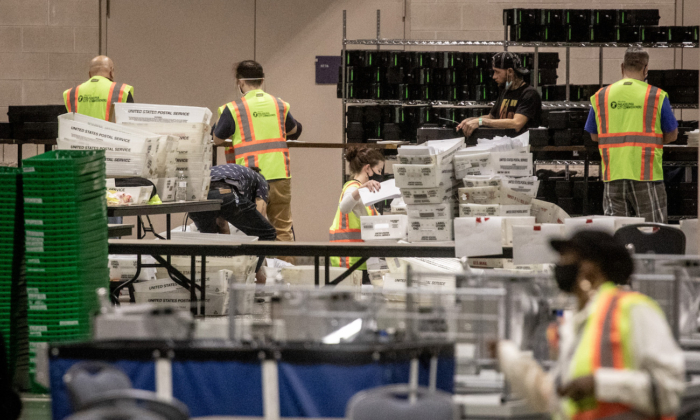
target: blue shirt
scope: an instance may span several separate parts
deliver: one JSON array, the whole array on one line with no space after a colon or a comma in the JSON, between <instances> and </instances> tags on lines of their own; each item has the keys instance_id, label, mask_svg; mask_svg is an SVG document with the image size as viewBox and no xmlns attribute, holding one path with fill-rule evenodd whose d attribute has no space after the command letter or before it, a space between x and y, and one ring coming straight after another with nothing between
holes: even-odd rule
<instances>
[{"instance_id":1,"label":"blue shirt","mask_svg":"<svg viewBox=\"0 0 700 420\"><path fill-rule=\"evenodd\" d=\"M268 203L269 188L268 184L264 177L259 173L247 167L235 164L228 164L224 165L219 165L211 167L211 181L223 181L232 186L240 196L247 198L254 202L256 198L260 198Z\"/></svg>"},{"instance_id":2,"label":"blue shirt","mask_svg":"<svg viewBox=\"0 0 700 420\"><path fill-rule=\"evenodd\" d=\"M677 129L678 124L670 104L668 97L666 97L662 105L661 112L661 128L663 133L670 133ZM598 134L596 120L596 116L595 109L591 107L585 127L585 131L592 134Z\"/></svg>"}]
</instances>

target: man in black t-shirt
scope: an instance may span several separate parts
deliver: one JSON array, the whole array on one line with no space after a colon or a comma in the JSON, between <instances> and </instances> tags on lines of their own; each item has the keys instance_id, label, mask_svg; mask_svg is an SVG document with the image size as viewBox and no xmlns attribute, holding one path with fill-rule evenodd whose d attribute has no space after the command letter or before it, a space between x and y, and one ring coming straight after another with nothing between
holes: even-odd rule
<instances>
[{"instance_id":1,"label":"man in black t-shirt","mask_svg":"<svg viewBox=\"0 0 700 420\"><path fill-rule=\"evenodd\" d=\"M457 126L457 130L462 130L468 138L479 127L514 129L518 135L530 128L539 127L541 120L541 111L542 105L540 96L537 91L523 80L523 75L530 73L521 66L520 58L516 54L509 52L501 52L493 56L493 78L501 88L499 98L495 103L489 114L479 117L465 119Z\"/></svg>"}]
</instances>

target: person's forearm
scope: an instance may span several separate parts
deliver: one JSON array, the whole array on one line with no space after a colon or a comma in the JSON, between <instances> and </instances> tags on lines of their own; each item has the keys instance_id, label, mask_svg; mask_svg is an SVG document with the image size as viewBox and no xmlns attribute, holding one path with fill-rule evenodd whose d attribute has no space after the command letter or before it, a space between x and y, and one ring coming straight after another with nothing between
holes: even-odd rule
<instances>
[{"instance_id":1,"label":"person's forearm","mask_svg":"<svg viewBox=\"0 0 700 420\"><path fill-rule=\"evenodd\" d=\"M518 122L513 119L492 119L482 119L483 127L493 128L508 129L513 129L520 132L524 125Z\"/></svg>"},{"instance_id":2,"label":"person's forearm","mask_svg":"<svg viewBox=\"0 0 700 420\"><path fill-rule=\"evenodd\" d=\"M668 144L677 141L678 131L677 129L672 132L666 133L663 134L663 144Z\"/></svg>"},{"instance_id":3,"label":"person's forearm","mask_svg":"<svg viewBox=\"0 0 700 420\"><path fill-rule=\"evenodd\" d=\"M222 146L225 144L226 140L218 138L215 134L213 137L213 141L216 146Z\"/></svg>"},{"instance_id":4,"label":"person's forearm","mask_svg":"<svg viewBox=\"0 0 700 420\"><path fill-rule=\"evenodd\" d=\"M552 379L540 366L532 357L520 351L515 343L508 341L501 341L498 347L498 360L500 369L508 382L516 393L524 398L531 407L540 412L546 412L552 410L552 407L556 406L556 395L554 391L554 383Z\"/></svg>"}]
</instances>

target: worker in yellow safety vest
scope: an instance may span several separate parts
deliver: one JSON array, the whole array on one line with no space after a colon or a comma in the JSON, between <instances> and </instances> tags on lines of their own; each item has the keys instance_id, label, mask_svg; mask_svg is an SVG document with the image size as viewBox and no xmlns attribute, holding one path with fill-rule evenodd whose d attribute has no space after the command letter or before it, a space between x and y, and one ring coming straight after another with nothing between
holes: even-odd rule
<instances>
[{"instance_id":1,"label":"worker in yellow safety vest","mask_svg":"<svg viewBox=\"0 0 700 420\"><path fill-rule=\"evenodd\" d=\"M286 144L286 140L295 140L300 136L302 129L301 124L292 117L289 104L261 90L264 79L264 73L261 64L251 60L239 62L235 69L236 82L241 95L240 99L227 103L218 109L219 119L214 130L214 142L218 147L228 142L230 147L226 147L226 162L249 167L258 167L269 184L269 198L267 210L268 219L277 231L277 241L294 241L291 207L291 175L289 151Z\"/></svg>"},{"instance_id":2,"label":"worker in yellow safety vest","mask_svg":"<svg viewBox=\"0 0 700 420\"><path fill-rule=\"evenodd\" d=\"M623 76L621 80L598 91L591 99L592 107L585 128L591 135L592 140L598 142L601 156L601 177L605 184L603 203L605 216L631 216L644 217L647 222L667 223L667 203L662 164L663 146L676 140L678 133L678 124L672 110L667 92L645 83L650 55L640 47L629 47L626 52L621 68Z\"/></svg>"},{"instance_id":3,"label":"worker in yellow safety vest","mask_svg":"<svg viewBox=\"0 0 700 420\"><path fill-rule=\"evenodd\" d=\"M379 150L365 147L354 147L347 150L345 158L349 164L351 174L353 179L344 184L339 201L339 205L332 224L329 230L330 236L330 242L344 243L363 242L361 235L361 217L379 214L373 206L366 206L362 201L359 190L366 187L370 192L378 191L381 187L380 182L382 181L385 158ZM360 257L330 257L330 266L350 268L359 261ZM366 271L363 271L363 283L369 283L369 278ZM366 264L364 263L355 269L366 270Z\"/></svg>"},{"instance_id":4,"label":"worker in yellow safety vest","mask_svg":"<svg viewBox=\"0 0 700 420\"><path fill-rule=\"evenodd\" d=\"M64 91L63 95L64 103L68 112L74 112L109 121L111 116L111 105L116 102L134 102L132 86L122 83L114 82L114 63L108 56L97 56L90 61L89 80L80 85Z\"/></svg>"},{"instance_id":5,"label":"worker in yellow safety vest","mask_svg":"<svg viewBox=\"0 0 700 420\"><path fill-rule=\"evenodd\" d=\"M634 266L632 259L624 246L607 233L596 231L581 231L568 240L552 240L552 247L561 254L554 271L557 284L562 291L575 297L576 307L569 316L567 312L558 330L558 361L552 371L546 373L531 355L510 341L502 341L491 348L508 382L516 393L524 397L535 410L552 413L555 419L591 420L608 419L613 420L674 419L685 387L684 357L660 308L654 300L640 293L630 291L627 285Z\"/></svg>"}]
</instances>

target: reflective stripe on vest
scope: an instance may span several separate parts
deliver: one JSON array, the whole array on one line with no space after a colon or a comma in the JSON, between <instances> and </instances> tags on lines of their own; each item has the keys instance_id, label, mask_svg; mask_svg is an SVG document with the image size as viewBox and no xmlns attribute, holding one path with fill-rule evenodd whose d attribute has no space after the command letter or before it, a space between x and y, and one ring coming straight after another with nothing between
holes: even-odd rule
<instances>
[{"instance_id":1,"label":"reflective stripe on vest","mask_svg":"<svg viewBox=\"0 0 700 420\"><path fill-rule=\"evenodd\" d=\"M591 104L595 110L602 164L601 173L604 181L623 179L642 181L654 181L663 179L661 160L663 152L663 136L659 122L661 105L666 95L661 89L636 80L625 79L601 89L591 99ZM640 104L643 97L644 103Z\"/></svg>"},{"instance_id":2,"label":"reflective stripe on vest","mask_svg":"<svg viewBox=\"0 0 700 420\"><path fill-rule=\"evenodd\" d=\"M219 108L220 115L227 106L233 117L236 128L234 134L231 138L233 142L232 147L227 147L225 151L227 162L248 166L260 166L263 175L269 180L290 178L290 162L284 125L289 107L284 101L266 94L261 91L251 91L256 97L248 98L248 93L241 100L232 102ZM274 112L275 121L274 128L261 118L272 117L271 112ZM259 105L256 99L259 94L265 95L268 102ZM260 106L267 109L262 116L257 116ZM256 132L256 123L257 129L262 132Z\"/></svg>"},{"instance_id":3,"label":"reflective stripe on vest","mask_svg":"<svg viewBox=\"0 0 700 420\"><path fill-rule=\"evenodd\" d=\"M629 328L630 310L633 304L642 304L651 305L658 310L657 306L645 296L638 293L621 291L611 283L607 283L600 287L594 309L589 317L569 368L572 373L571 380L584 376L591 375L599 368L620 369L634 369L634 358L630 352L633 345ZM574 420L641 420L651 418L632 410L629 406L617 403L600 402L590 397L576 402L569 399L564 399L565 412ZM670 420L674 417L661 417Z\"/></svg>"},{"instance_id":4,"label":"reflective stripe on vest","mask_svg":"<svg viewBox=\"0 0 700 420\"><path fill-rule=\"evenodd\" d=\"M363 242L361 235L361 219L352 212L344 214L340 211L340 206L338 206L334 220L329 230L329 238L330 242ZM334 267L343 267L348 268L360 259L360 257L330 257L330 264ZM347 189L352 186L362 187L357 180L351 180L345 184L340 195L339 204L341 203ZM372 207L365 207L369 215L377 215L376 210ZM367 268L365 263L358 268L363 270Z\"/></svg>"}]
</instances>

